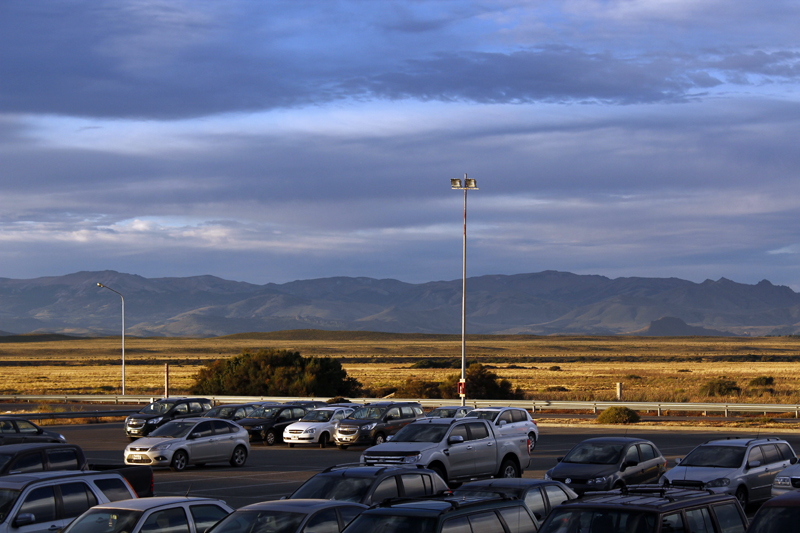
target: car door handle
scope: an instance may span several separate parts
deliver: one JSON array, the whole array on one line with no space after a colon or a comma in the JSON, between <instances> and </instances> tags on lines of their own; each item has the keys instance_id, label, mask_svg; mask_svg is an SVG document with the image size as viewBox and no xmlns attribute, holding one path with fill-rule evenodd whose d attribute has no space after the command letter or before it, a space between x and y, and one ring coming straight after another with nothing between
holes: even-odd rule
<instances>
[{"instance_id":1,"label":"car door handle","mask_svg":"<svg viewBox=\"0 0 800 533\"><path fill-rule=\"evenodd\" d=\"M492 446L493 444L491 441L489 442L487 442L487 446Z\"/></svg>"},{"instance_id":2,"label":"car door handle","mask_svg":"<svg viewBox=\"0 0 800 533\"><path fill-rule=\"evenodd\" d=\"M58 525L54 525L56 524L52 525L48 528L48 531L55 531L59 530L59 529Z\"/></svg>"},{"instance_id":3,"label":"car door handle","mask_svg":"<svg viewBox=\"0 0 800 533\"><path fill-rule=\"evenodd\" d=\"M468 445L467 448L468 450L472 450L474 448L470 445Z\"/></svg>"}]
</instances>

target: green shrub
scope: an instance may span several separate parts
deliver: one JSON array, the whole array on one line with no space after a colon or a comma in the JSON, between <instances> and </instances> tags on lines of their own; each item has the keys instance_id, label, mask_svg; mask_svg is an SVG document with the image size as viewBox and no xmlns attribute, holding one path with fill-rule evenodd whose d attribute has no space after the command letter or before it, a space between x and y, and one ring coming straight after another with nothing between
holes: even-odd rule
<instances>
[{"instance_id":1,"label":"green shrub","mask_svg":"<svg viewBox=\"0 0 800 533\"><path fill-rule=\"evenodd\" d=\"M597 418L597 423L606 424L628 424L640 422L639 414L625 406L615 406L605 409Z\"/></svg>"},{"instance_id":2,"label":"green shrub","mask_svg":"<svg viewBox=\"0 0 800 533\"><path fill-rule=\"evenodd\" d=\"M770 386L774 384L774 377L768 376L761 376L751 380L748 384L748 386L753 387L766 387Z\"/></svg>"},{"instance_id":3,"label":"green shrub","mask_svg":"<svg viewBox=\"0 0 800 533\"><path fill-rule=\"evenodd\" d=\"M437 399L442 398L439 382L425 381L408 378L395 392L395 396L401 398L418 398Z\"/></svg>"},{"instance_id":4,"label":"green shrub","mask_svg":"<svg viewBox=\"0 0 800 533\"><path fill-rule=\"evenodd\" d=\"M561 367L556 365L549 367L548 370L553 371L561 371Z\"/></svg>"},{"instance_id":5,"label":"green shrub","mask_svg":"<svg viewBox=\"0 0 800 533\"><path fill-rule=\"evenodd\" d=\"M632 380L640 380L644 379L640 376L635 374L630 374L623 376L623 379Z\"/></svg>"},{"instance_id":6,"label":"green shrub","mask_svg":"<svg viewBox=\"0 0 800 533\"><path fill-rule=\"evenodd\" d=\"M710 396L728 396L736 393L737 394L741 392L741 388L737 386L735 381L721 377L719 378L713 378L700 387L699 391L701 395Z\"/></svg>"},{"instance_id":7,"label":"green shrub","mask_svg":"<svg viewBox=\"0 0 800 533\"><path fill-rule=\"evenodd\" d=\"M550 386L546 387L545 391L550 392L566 392L570 390L565 387L561 386Z\"/></svg>"},{"instance_id":8,"label":"green shrub","mask_svg":"<svg viewBox=\"0 0 800 533\"><path fill-rule=\"evenodd\" d=\"M478 363L473 363L466 369L466 393L468 398L473 399L524 399L524 392L518 387L514 389L512 383L506 379L502 379L495 373ZM442 398L458 398L457 389L457 384L460 379L460 375L451 375L439 386Z\"/></svg>"}]
</instances>

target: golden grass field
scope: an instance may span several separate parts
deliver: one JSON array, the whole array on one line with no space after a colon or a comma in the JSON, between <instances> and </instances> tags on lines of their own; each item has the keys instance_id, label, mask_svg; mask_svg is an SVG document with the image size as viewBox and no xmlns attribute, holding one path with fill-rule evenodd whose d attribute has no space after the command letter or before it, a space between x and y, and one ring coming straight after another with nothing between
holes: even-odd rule
<instances>
[{"instance_id":1,"label":"golden grass field","mask_svg":"<svg viewBox=\"0 0 800 533\"><path fill-rule=\"evenodd\" d=\"M523 336L467 336L467 358L492 366L495 373L522 388L531 399L613 400L616 382L624 383L624 399L631 401L727 401L769 403L800 403L800 339L785 337L743 338L545 337ZM461 361L460 335L401 335L339 332L299 331L209 338L126 338L126 393L159 395L164 389L164 363L170 363L170 393L187 393L194 375L205 362L240 354L245 349L277 348L295 350L306 356L329 356L339 359L350 376L357 378L366 388L397 385L410 378L439 382L458 369L414 369L409 366L425 359ZM112 394L120 391L120 338L49 340L32 336L0 338L0 394ZM699 389L708 379L722 376L736 381L743 392L723 398L700 396ZM773 376L774 384L768 387L748 387L749 380L761 376Z\"/></svg>"}]
</instances>

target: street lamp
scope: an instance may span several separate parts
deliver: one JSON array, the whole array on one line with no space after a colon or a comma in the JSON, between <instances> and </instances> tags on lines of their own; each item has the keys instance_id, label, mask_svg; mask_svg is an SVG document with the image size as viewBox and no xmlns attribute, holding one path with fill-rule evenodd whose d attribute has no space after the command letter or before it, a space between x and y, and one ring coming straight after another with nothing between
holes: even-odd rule
<instances>
[{"instance_id":1,"label":"street lamp","mask_svg":"<svg viewBox=\"0 0 800 533\"><path fill-rule=\"evenodd\" d=\"M122 368L122 395L125 396L125 313L124 298L121 293L102 284L98 281L97 286L101 288L105 288L117 294L121 297L122 301Z\"/></svg>"},{"instance_id":2,"label":"street lamp","mask_svg":"<svg viewBox=\"0 0 800 533\"><path fill-rule=\"evenodd\" d=\"M478 190L477 184L475 179L468 179L466 172L464 175L464 185L463 187L460 179L451 179L451 188L455 190L464 190L464 215L463 238L462 284L462 363L461 378L459 384L458 391L461 398L461 405L464 406L466 401L466 351L465 328L465 298L466 276L466 251L467 219L467 190Z\"/></svg>"}]
</instances>

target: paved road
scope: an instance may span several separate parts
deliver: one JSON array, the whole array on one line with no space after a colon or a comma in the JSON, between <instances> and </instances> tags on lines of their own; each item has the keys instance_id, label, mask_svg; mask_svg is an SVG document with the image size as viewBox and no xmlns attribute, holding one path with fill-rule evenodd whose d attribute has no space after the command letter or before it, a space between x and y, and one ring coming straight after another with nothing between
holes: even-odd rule
<instances>
[{"instance_id":1,"label":"paved road","mask_svg":"<svg viewBox=\"0 0 800 533\"><path fill-rule=\"evenodd\" d=\"M256 443L244 468L237 469L225 464L190 467L182 473L174 473L166 469L155 470L155 495L190 495L221 498L237 508L248 504L287 496L305 480L326 467L338 464L358 461L363 448L351 448L345 451L334 448L322 449L298 446L291 449L283 445L268 447ZM121 423L106 424L49 426L65 435L69 441L82 447L90 461L105 462L122 461L122 451L129 442L123 431ZM557 457L564 456L571 447L584 439L610 434L608 429L587 427L583 428L541 428L540 440L533 455L533 462L523 477L541 478L556 462ZM656 444L673 466L675 458L684 456L695 446L705 441L726 436L721 432L671 431L643 430L627 430L628 434L647 438ZM800 435L782 435L796 450L800 450L800 439ZM622 428L614 434L620 435L627 432Z\"/></svg>"}]
</instances>

